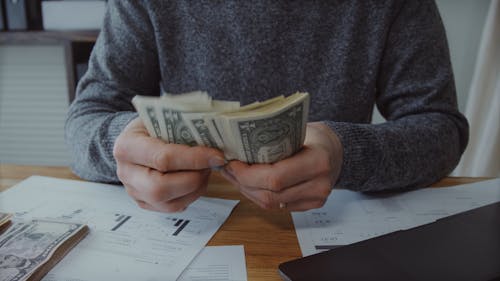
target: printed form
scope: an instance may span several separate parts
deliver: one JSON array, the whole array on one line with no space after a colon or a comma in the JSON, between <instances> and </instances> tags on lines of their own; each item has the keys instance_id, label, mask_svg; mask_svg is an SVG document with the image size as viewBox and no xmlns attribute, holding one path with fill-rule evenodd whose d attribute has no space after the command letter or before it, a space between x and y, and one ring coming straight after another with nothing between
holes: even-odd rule
<instances>
[{"instance_id":1,"label":"printed form","mask_svg":"<svg viewBox=\"0 0 500 281\"><path fill-rule=\"evenodd\" d=\"M333 190L326 203L322 208L301 212L291 212L303 256L307 256L344 245L350 244L399 230L403 230L432 222L438 219L500 201L500 179L494 179L475 183L443 188L427 188L405 192L384 193L371 195L347 190Z\"/></svg>"},{"instance_id":2,"label":"printed form","mask_svg":"<svg viewBox=\"0 0 500 281\"><path fill-rule=\"evenodd\" d=\"M247 274L245 260L244 249L242 245L237 246L207 246L202 251L182 274L178 281L212 280L215 281L247 281Z\"/></svg>"},{"instance_id":3,"label":"printed form","mask_svg":"<svg viewBox=\"0 0 500 281\"><path fill-rule=\"evenodd\" d=\"M45 280L76 280L80 281L103 280L176 280L202 249L230 214L239 201L203 197L191 204L184 212L169 214L148 211L139 208L120 186L93 183L36 176L33 176L0 194L0 211L14 213L13 219L51 218L84 223L90 227L90 233L46 276Z\"/></svg>"}]
</instances>

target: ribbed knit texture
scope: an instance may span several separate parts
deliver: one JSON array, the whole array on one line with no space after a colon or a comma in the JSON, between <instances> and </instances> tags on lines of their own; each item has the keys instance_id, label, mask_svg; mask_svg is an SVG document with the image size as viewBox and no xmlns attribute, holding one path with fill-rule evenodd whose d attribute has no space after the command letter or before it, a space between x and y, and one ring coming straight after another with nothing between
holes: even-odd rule
<instances>
[{"instance_id":1,"label":"ribbed knit texture","mask_svg":"<svg viewBox=\"0 0 500 281\"><path fill-rule=\"evenodd\" d=\"M238 100L244 104L305 90L311 94L310 121L323 121L338 134L344 147L344 160L338 186L363 191L425 186L447 175L457 164L468 140L468 123L457 109L455 89L445 34L435 3L428 0L396 1L290 1L286 0L216 1L117 0L109 2L104 24L91 57L88 71L79 84L76 99L70 108L66 126L66 138L74 157L73 170L81 177L94 181L117 182L116 163L112 155L113 142L126 124L137 116L130 102L134 95L160 95L161 89L170 93L180 93L203 89L217 99ZM389 122L377 125L370 124L374 103Z\"/></svg>"}]
</instances>

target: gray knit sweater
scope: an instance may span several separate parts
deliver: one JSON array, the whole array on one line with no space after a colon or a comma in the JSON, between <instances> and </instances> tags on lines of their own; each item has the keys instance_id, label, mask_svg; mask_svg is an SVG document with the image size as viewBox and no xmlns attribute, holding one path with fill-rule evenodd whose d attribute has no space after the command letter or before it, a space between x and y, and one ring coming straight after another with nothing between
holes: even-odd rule
<instances>
[{"instance_id":1,"label":"gray knit sweater","mask_svg":"<svg viewBox=\"0 0 500 281\"><path fill-rule=\"evenodd\" d=\"M457 109L456 96L445 33L435 3L429 0L394 1L366 0L354 1L330 0L304 1L270 0L238 1L204 0L195 1L139 0L110 0L103 27L91 56L88 71L78 85L76 99L70 108L66 124L66 139L74 157L73 170L82 178L94 181L117 182L116 165L112 152L115 139L129 121L136 117L131 101L134 95L159 95L162 89L172 94L204 89L216 99L239 100L244 104L298 91L310 92L311 97L309 121L323 121L339 135L344 148L343 166L337 186L357 190L374 190L421 187L430 184L448 174L457 164L468 140L468 123ZM370 124L374 104L388 121L377 125Z\"/></svg>"}]
</instances>

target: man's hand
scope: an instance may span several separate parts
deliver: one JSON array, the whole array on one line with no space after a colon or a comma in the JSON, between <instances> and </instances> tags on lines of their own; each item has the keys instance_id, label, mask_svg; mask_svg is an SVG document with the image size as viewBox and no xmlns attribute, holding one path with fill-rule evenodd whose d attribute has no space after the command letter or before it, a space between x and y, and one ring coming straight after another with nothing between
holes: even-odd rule
<instances>
[{"instance_id":1,"label":"man's hand","mask_svg":"<svg viewBox=\"0 0 500 281\"><path fill-rule=\"evenodd\" d=\"M141 120L137 117L127 125L115 141L113 154L117 162L117 176L124 185L127 192L138 204L142 208L156 211L169 212L181 211L203 194L206 190L210 169L222 166L225 162L222 152L216 149L198 146L194 147L177 144L167 144L156 138L150 137Z\"/></svg>"},{"instance_id":2,"label":"man's hand","mask_svg":"<svg viewBox=\"0 0 500 281\"><path fill-rule=\"evenodd\" d=\"M224 177L239 188L240 192L260 206L265 209L285 208L291 211L299 211L317 208L323 206L340 174L343 157L343 148L338 136L326 125L319 122L307 124L305 143L303 149L293 156L273 164L257 164L249 165L240 161L231 161L221 172Z\"/></svg>"}]
</instances>

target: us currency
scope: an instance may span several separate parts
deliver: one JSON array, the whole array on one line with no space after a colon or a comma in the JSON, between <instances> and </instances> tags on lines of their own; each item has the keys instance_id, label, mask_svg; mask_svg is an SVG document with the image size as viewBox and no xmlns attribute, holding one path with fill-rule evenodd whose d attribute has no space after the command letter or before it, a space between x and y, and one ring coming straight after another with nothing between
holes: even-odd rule
<instances>
[{"instance_id":1,"label":"us currency","mask_svg":"<svg viewBox=\"0 0 500 281\"><path fill-rule=\"evenodd\" d=\"M222 147L220 137L211 135L215 130L209 120L206 125L204 117L202 120L194 113L204 113L204 116L209 115L214 112L223 112L237 110L240 106L239 102L213 100L206 92L198 91L179 95L174 95L166 94L160 97L155 97L135 96L132 102L150 135L161 139L168 143L179 143L193 146L198 145L202 145L214 147L221 149Z\"/></svg>"},{"instance_id":2,"label":"us currency","mask_svg":"<svg viewBox=\"0 0 500 281\"><path fill-rule=\"evenodd\" d=\"M163 139L169 143L187 144L186 145L194 146L198 144L197 140L195 138L195 133L188 125L189 120L186 120L185 115L182 111L177 110L168 108L160 108L163 125L162 128L164 128L166 137Z\"/></svg>"},{"instance_id":3,"label":"us currency","mask_svg":"<svg viewBox=\"0 0 500 281\"><path fill-rule=\"evenodd\" d=\"M3 225L8 223L9 222L12 215L7 213L1 213L0 211L0 229L1 229Z\"/></svg>"},{"instance_id":4,"label":"us currency","mask_svg":"<svg viewBox=\"0 0 500 281\"><path fill-rule=\"evenodd\" d=\"M230 159L237 159L249 163L273 163L288 157L301 149L305 138L305 128L307 120L309 105L309 96L305 93L297 93L282 100L254 109L251 113L247 112L236 112L223 114L219 116L226 139L232 140L226 143L226 157Z\"/></svg>"},{"instance_id":5,"label":"us currency","mask_svg":"<svg viewBox=\"0 0 500 281\"><path fill-rule=\"evenodd\" d=\"M214 122L215 113L185 113L184 116L187 125L192 133L197 145L200 145L217 148L224 151L224 144L220 133Z\"/></svg>"},{"instance_id":6,"label":"us currency","mask_svg":"<svg viewBox=\"0 0 500 281\"><path fill-rule=\"evenodd\" d=\"M168 143L175 143L193 146L197 145L217 148L223 151L227 160L237 159L249 163L272 163L288 157L298 151L302 146L304 140L309 104L309 95L305 93L296 93L287 97L279 96L263 101L259 101L243 106L236 102L214 100L205 92L199 91L175 96L167 95L160 97L148 97L138 96L134 97L133 102L150 135L161 139Z\"/></svg>"},{"instance_id":7,"label":"us currency","mask_svg":"<svg viewBox=\"0 0 500 281\"><path fill-rule=\"evenodd\" d=\"M62 222L45 220L35 220L28 222L15 222L5 233L0 236L0 281L10 281L39 280L56 262L88 232L88 228L84 225L75 223ZM54 254L60 249L62 254Z\"/></svg>"},{"instance_id":8,"label":"us currency","mask_svg":"<svg viewBox=\"0 0 500 281\"><path fill-rule=\"evenodd\" d=\"M146 128L150 135L159 138L163 138L160 128L159 119L159 113L157 112L155 99L152 99L147 97L143 97L140 99L136 99L132 100L133 103L138 113Z\"/></svg>"}]
</instances>

